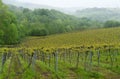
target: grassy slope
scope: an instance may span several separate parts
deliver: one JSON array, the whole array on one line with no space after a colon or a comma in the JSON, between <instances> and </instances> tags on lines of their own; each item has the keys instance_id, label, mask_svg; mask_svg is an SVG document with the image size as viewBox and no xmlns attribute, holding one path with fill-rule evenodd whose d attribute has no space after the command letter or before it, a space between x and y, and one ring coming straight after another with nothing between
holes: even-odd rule
<instances>
[{"instance_id":1,"label":"grassy slope","mask_svg":"<svg viewBox=\"0 0 120 79\"><path fill-rule=\"evenodd\" d=\"M52 35L44 37L29 37L20 45L23 47L65 47L65 46L67 47L72 46L89 45L107 45L105 44L109 45L113 44L114 45L119 45L120 43L120 28L107 28L109 29L104 29L90 30L84 31L78 32L80 31L76 32L63 34L56 35Z\"/></svg>"}]
</instances>

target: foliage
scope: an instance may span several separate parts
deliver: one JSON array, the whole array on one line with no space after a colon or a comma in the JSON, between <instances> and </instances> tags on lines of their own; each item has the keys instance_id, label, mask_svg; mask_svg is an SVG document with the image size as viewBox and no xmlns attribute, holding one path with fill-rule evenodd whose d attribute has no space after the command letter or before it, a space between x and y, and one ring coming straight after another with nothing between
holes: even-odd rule
<instances>
[{"instance_id":1,"label":"foliage","mask_svg":"<svg viewBox=\"0 0 120 79\"><path fill-rule=\"evenodd\" d=\"M16 21L15 17L12 13L7 10L6 6L2 4L2 7L0 7L0 36L1 36L0 40L0 44L13 44L18 42L18 31L16 25Z\"/></svg>"},{"instance_id":2,"label":"foliage","mask_svg":"<svg viewBox=\"0 0 120 79\"><path fill-rule=\"evenodd\" d=\"M44 36L48 35L48 33L46 29L36 29L36 28L32 30L30 35L35 36Z\"/></svg>"},{"instance_id":3,"label":"foliage","mask_svg":"<svg viewBox=\"0 0 120 79\"><path fill-rule=\"evenodd\" d=\"M111 21L107 21L104 23L104 27L110 27L108 28L113 27L119 27L120 26L120 22L119 21L109 20Z\"/></svg>"},{"instance_id":4,"label":"foliage","mask_svg":"<svg viewBox=\"0 0 120 79\"><path fill-rule=\"evenodd\" d=\"M79 18L69 15L65 14L55 10L51 9L52 10L44 9L40 9L30 10L26 8L18 8L14 6L9 6L10 11L11 11L17 16L18 24L23 26L26 30L27 28L26 33L29 35L36 36L40 35L38 36L42 36L44 35L39 33L41 33L40 31L42 31L39 29L43 29L48 33L44 34L47 35L59 33L70 32L70 31L79 30L93 28L97 28L101 27L101 24L100 23L95 21L91 21L90 19L84 18ZM38 31L40 32L37 32L36 33L35 35L35 32L35 31Z\"/></svg>"}]
</instances>

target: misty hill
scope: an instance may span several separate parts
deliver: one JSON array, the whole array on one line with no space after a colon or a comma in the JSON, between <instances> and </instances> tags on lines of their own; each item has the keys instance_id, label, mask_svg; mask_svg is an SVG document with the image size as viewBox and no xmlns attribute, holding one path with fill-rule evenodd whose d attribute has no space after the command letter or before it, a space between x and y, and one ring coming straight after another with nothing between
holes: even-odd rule
<instances>
[{"instance_id":1,"label":"misty hill","mask_svg":"<svg viewBox=\"0 0 120 79\"><path fill-rule=\"evenodd\" d=\"M120 9L118 8L110 8L112 9L108 8L88 8L81 10L77 10L74 14L75 16L80 17L86 17L93 20L101 21L114 20L120 20Z\"/></svg>"},{"instance_id":2,"label":"misty hill","mask_svg":"<svg viewBox=\"0 0 120 79\"><path fill-rule=\"evenodd\" d=\"M101 23L94 21L92 21L86 18L78 18L74 16L65 14L59 11L52 9L51 10L47 9L37 9L31 10L27 8L25 8L19 7L19 8L15 6L9 5L9 10L17 17L18 25L24 26L26 30L27 27L26 33L27 32L28 35L46 35L60 33L68 32L76 30L88 29L89 27L89 29L93 28L97 28L101 27ZM45 31L43 32L41 34L41 31Z\"/></svg>"},{"instance_id":3,"label":"misty hill","mask_svg":"<svg viewBox=\"0 0 120 79\"><path fill-rule=\"evenodd\" d=\"M16 0L3 0L4 3L8 5L13 5L18 7L22 7L32 9L32 10L35 9L53 9L58 10L67 14L71 14L77 10L82 8L77 8L79 7L75 8L71 7L72 8L63 8L55 7L47 5L38 4L25 2L24 3L20 1Z\"/></svg>"},{"instance_id":4,"label":"misty hill","mask_svg":"<svg viewBox=\"0 0 120 79\"><path fill-rule=\"evenodd\" d=\"M55 7L46 5L37 4L25 2L24 3L18 0L4 0L2 1L6 4L10 4L15 6L20 7L28 8L33 10L34 9L53 9L63 12L67 14L73 15L81 18L82 16L82 18L85 17L92 20L102 21L103 22L109 20L118 20L119 22L120 18L120 9L118 8L88 8L84 9L83 7L78 7L64 8Z\"/></svg>"},{"instance_id":5,"label":"misty hill","mask_svg":"<svg viewBox=\"0 0 120 79\"><path fill-rule=\"evenodd\" d=\"M36 4L32 3L24 2L24 3L20 1L16 0L4 0L2 1L6 4L10 4L18 7L22 7L31 9L40 8L53 9L54 9L56 8L51 6L45 5Z\"/></svg>"}]
</instances>

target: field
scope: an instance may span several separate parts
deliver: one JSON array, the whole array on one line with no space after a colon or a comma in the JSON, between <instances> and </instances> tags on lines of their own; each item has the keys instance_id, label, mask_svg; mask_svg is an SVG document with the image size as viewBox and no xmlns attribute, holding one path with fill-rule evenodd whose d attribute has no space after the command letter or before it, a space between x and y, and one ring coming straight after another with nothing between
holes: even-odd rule
<instances>
[{"instance_id":1,"label":"field","mask_svg":"<svg viewBox=\"0 0 120 79\"><path fill-rule=\"evenodd\" d=\"M120 79L120 61L119 63L120 57L120 28L111 28L107 29L99 29L82 31L72 32L73 33L59 34L42 37L29 37L25 39L22 43L13 48L0 48L0 75L0 79Z\"/></svg>"}]
</instances>

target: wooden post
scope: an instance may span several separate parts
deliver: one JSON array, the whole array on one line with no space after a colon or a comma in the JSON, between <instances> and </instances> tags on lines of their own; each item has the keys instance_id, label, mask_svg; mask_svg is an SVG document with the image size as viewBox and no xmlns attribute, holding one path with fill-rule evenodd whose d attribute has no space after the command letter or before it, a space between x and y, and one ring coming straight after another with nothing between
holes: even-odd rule
<instances>
[{"instance_id":1,"label":"wooden post","mask_svg":"<svg viewBox=\"0 0 120 79\"><path fill-rule=\"evenodd\" d=\"M94 52L90 51L90 71L92 68L92 61L93 53Z\"/></svg>"},{"instance_id":2,"label":"wooden post","mask_svg":"<svg viewBox=\"0 0 120 79\"><path fill-rule=\"evenodd\" d=\"M87 63L88 51L86 51L85 54L84 66L84 69L86 72L87 68Z\"/></svg>"},{"instance_id":3,"label":"wooden post","mask_svg":"<svg viewBox=\"0 0 120 79\"><path fill-rule=\"evenodd\" d=\"M69 52L69 61L70 65L71 63L72 58L71 60L71 54L70 50L68 50Z\"/></svg>"},{"instance_id":4,"label":"wooden post","mask_svg":"<svg viewBox=\"0 0 120 79\"><path fill-rule=\"evenodd\" d=\"M77 57L76 68L78 68L79 64L79 59L80 55L78 51L77 55L78 53Z\"/></svg>"},{"instance_id":5,"label":"wooden post","mask_svg":"<svg viewBox=\"0 0 120 79\"><path fill-rule=\"evenodd\" d=\"M109 48L109 54L110 58L111 68L113 67L113 60L111 50Z\"/></svg>"},{"instance_id":6,"label":"wooden post","mask_svg":"<svg viewBox=\"0 0 120 79\"><path fill-rule=\"evenodd\" d=\"M34 72L35 70L35 68L37 56L36 53L38 52L34 51L32 59L32 68Z\"/></svg>"},{"instance_id":7,"label":"wooden post","mask_svg":"<svg viewBox=\"0 0 120 79\"><path fill-rule=\"evenodd\" d=\"M58 70L58 50L56 51L54 56L55 56L54 62L55 66L55 72L59 71Z\"/></svg>"},{"instance_id":8,"label":"wooden post","mask_svg":"<svg viewBox=\"0 0 120 79\"><path fill-rule=\"evenodd\" d=\"M100 64L100 50L98 50L97 55L98 63L98 67Z\"/></svg>"},{"instance_id":9,"label":"wooden post","mask_svg":"<svg viewBox=\"0 0 120 79\"><path fill-rule=\"evenodd\" d=\"M44 55L45 57L44 52L42 52L42 62L45 62L44 57Z\"/></svg>"},{"instance_id":10,"label":"wooden post","mask_svg":"<svg viewBox=\"0 0 120 79\"><path fill-rule=\"evenodd\" d=\"M64 57L64 64L66 61L66 52L67 52L65 48Z\"/></svg>"},{"instance_id":11,"label":"wooden post","mask_svg":"<svg viewBox=\"0 0 120 79\"><path fill-rule=\"evenodd\" d=\"M2 57L1 68L1 72L0 70L1 74L3 71L4 65L6 61L6 59L7 53L5 53L7 52L3 53Z\"/></svg>"},{"instance_id":12,"label":"wooden post","mask_svg":"<svg viewBox=\"0 0 120 79\"><path fill-rule=\"evenodd\" d=\"M49 68L51 65L51 57L50 52L48 58L49 56Z\"/></svg>"}]
</instances>

